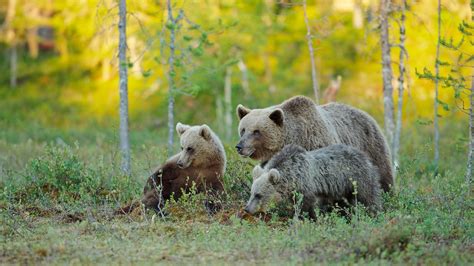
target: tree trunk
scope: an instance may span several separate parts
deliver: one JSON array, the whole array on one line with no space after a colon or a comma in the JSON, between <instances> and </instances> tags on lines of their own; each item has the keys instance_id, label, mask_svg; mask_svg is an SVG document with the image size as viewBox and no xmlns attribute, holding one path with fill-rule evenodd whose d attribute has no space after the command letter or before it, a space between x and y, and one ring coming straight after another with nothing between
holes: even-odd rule
<instances>
[{"instance_id":1,"label":"tree trunk","mask_svg":"<svg viewBox=\"0 0 474 266\"><path fill-rule=\"evenodd\" d=\"M381 0L381 35L382 65L383 83L384 105L384 121L385 131L390 148L393 148L394 118L394 105L393 100L392 73L390 52L389 33L389 26L388 19L390 7L390 0ZM392 157L392 164L393 162L393 155Z\"/></svg>"},{"instance_id":2,"label":"tree trunk","mask_svg":"<svg viewBox=\"0 0 474 266\"><path fill-rule=\"evenodd\" d=\"M170 45L169 43L170 53L168 63L169 67L168 74L169 91L168 100L168 154L170 157L173 153L174 135L174 91L175 87L174 80L175 72L174 68L175 44L175 30L176 22L173 17L171 4L171 0L167 0L168 18L169 23L172 25L169 29L170 29Z\"/></svg>"},{"instance_id":3,"label":"tree trunk","mask_svg":"<svg viewBox=\"0 0 474 266\"><path fill-rule=\"evenodd\" d=\"M399 47L400 45L399 60L398 95L398 101L396 121L396 125L394 138L393 149L394 173L395 177L398 171L399 161L399 154L402 123L403 99L404 87L405 65L405 57L407 56L405 46L406 31L405 30L405 20L406 0L403 0L401 4L402 5L401 9L400 30L400 40Z\"/></svg>"},{"instance_id":4,"label":"tree trunk","mask_svg":"<svg viewBox=\"0 0 474 266\"><path fill-rule=\"evenodd\" d=\"M470 131L468 159L466 175L466 178L467 190L469 194L472 181L472 174L473 176L472 170L473 166L472 166L474 158L474 114L473 110L474 104L474 75L472 75L471 78L470 98L469 117L469 125Z\"/></svg>"},{"instance_id":5,"label":"tree trunk","mask_svg":"<svg viewBox=\"0 0 474 266\"><path fill-rule=\"evenodd\" d=\"M225 130L226 134L225 135L227 140L231 140L232 130L232 109L231 100L232 92L231 83L232 71L230 67L227 67L226 71L224 89L225 113Z\"/></svg>"},{"instance_id":6,"label":"tree trunk","mask_svg":"<svg viewBox=\"0 0 474 266\"><path fill-rule=\"evenodd\" d=\"M120 144L122 156L122 170L128 177L131 174L130 159L129 130L128 125L128 81L126 53L127 46L126 41L126 0L120 0L119 5L119 22L118 26L119 32L119 75L120 97Z\"/></svg>"},{"instance_id":7,"label":"tree trunk","mask_svg":"<svg viewBox=\"0 0 474 266\"><path fill-rule=\"evenodd\" d=\"M434 159L435 175L438 171L439 157L439 133L438 110L438 98L439 76L439 57L440 49L441 27L441 0L438 0L438 29L437 46L436 50L435 73L435 88L434 111Z\"/></svg>"},{"instance_id":8,"label":"tree trunk","mask_svg":"<svg viewBox=\"0 0 474 266\"><path fill-rule=\"evenodd\" d=\"M244 91L245 94L248 95L250 93L248 77L248 69L242 59L238 62L239 71L240 70L242 74L242 87Z\"/></svg>"},{"instance_id":9,"label":"tree trunk","mask_svg":"<svg viewBox=\"0 0 474 266\"><path fill-rule=\"evenodd\" d=\"M307 31L307 35L306 36L310 55L311 67L311 71L313 87L313 91L315 96L315 103L318 104L319 102L319 86L317 78L316 66L314 56L314 51L311 32L306 9L306 0L304 0L303 3L304 18L306 26Z\"/></svg>"},{"instance_id":10,"label":"tree trunk","mask_svg":"<svg viewBox=\"0 0 474 266\"><path fill-rule=\"evenodd\" d=\"M16 0L8 0L8 6L7 13L3 25L7 30L6 38L10 45L10 84L11 88L16 88L17 84L17 65L18 61L17 54L17 38L16 33L12 25L12 23L16 13Z\"/></svg>"},{"instance_id":11,"label":"tree trunk","mask_svg":"<svg viewBox=\"0 0 474 266\"><path fill-rule=\"evenodd\" d=\"M15 42L13 42L10 49L10 87L12 88L16 88L17 86L17 61L18 63L17 54L17 46Z\"/></svg>"}]
</instances>

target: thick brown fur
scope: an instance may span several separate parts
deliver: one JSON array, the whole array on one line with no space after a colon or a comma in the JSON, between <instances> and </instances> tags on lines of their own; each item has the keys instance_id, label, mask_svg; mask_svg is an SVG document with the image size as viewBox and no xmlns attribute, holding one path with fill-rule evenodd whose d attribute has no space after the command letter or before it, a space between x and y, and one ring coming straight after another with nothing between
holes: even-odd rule
<instances>
[{"instance_id":1,"label":"thick brown fur","mask_svg":"<svg viewBox=\"0 0 474 266\"><path fill-rule=\"evenodd\" d=\"M286 145L291 144L299 145L308 150L313 150L335 144L345 144L356 148L367 154L373 163L378 169L381 178L380 183L384 191L389 191L393 183L393 174L390 159L390 151L381 130L374 119L364 111L339 103L331 103L318 106L309 98L302 96L295 96L278 105L262 109L250 109L241 105L237 106L237 114L240 120L239 131L241 138L237 146L239 152L242 156L261 161L262 166Z\"/></svg>"},{"instance_id":2,"label":"thick brown fur","mask_svg":"<svg viewBox=\"0 0 474 266\"><path fill-rule=\"evenodd\" d=\"M178 123L177 130L181 138L182 151L168 159L165 163L158 167L148 179L144 188L142 202L147 208L152 208L156 210L164 206L165 201L172 198L177 199L181 196L183 192L189 192L193 183L195 183L195 187L197 192L209 193L215 195L224 190L222 179L224 175L226 163L226 158L222 144L217 136L206 125L198 126L188 126Z\"/></svg>"},{"instance_id":3,"label":"thick brown fur","mask_svg":"<svg viewBox=\"0 0 474 266\"><path fill-rule=\"evenodd\" d=\"M311 218L316 218L315 208L325 208L336 203L351 206L358 202L366 206L370 214L375 214L382 209L382 203L381 190L377 168L372 164L366 154L350 146L338 144L311 151L306 151L298 145L287 145L269 161L265 168L261 168L254 178L250 198L245 210L252 213L264 207L270 199L278 195L283 199L290 200L294 192L298 192L303 196L302 205L302 210L309 213Z\"/></svg>"}]
</instances>

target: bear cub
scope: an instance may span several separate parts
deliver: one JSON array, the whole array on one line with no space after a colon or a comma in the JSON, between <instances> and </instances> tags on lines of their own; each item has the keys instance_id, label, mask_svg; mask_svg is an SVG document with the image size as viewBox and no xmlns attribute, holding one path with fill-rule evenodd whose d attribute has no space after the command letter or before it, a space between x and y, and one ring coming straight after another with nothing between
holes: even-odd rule
<instances>
[{"instance_id":1,"label":"bear cub","mask_svg":"<svg viewBox=\"0 0 474 266\"><path fill-rule=\"evenodd\" d=\"M325 208L319 204L342 203L354 205L356 201L364 205L370 213L374 214L382 209L382 190L380 186L378 170L364 153L347 145L338 144L311 151L307 151L298 145L287 145L268 162L264 168L258 167L254 169L254 179L251 190L251 195L245 208L246 212L252 214L264 208L271 199L277 196L282 199L291 199L294 191L303 195L302 211L307 212L312 219L316 218L315 208Z\"/></svg>"},{"instance_id":2,"label":"bear cub","mask_svg":"<svg viewBox=\"0 0 474 266\"><path fill-rule=\"evenodd\" d=\"M181 152L173 156L160 166L154 172L148 179L143 192L142 202L147 208L151 208L157 210L164 206L165 201L173 197L176 199L180 197L184 191L188 193L194 181L197 192L204 192L211 196L215 196L224 190L222 179L226 168L226 158L223 145L218 137L207 125L191 126L177 123L176 129L179 136L180 136ZM219 207L214 205L211 200L206 203L209 211L214 211Z\"/></svg>"}]
</instances>

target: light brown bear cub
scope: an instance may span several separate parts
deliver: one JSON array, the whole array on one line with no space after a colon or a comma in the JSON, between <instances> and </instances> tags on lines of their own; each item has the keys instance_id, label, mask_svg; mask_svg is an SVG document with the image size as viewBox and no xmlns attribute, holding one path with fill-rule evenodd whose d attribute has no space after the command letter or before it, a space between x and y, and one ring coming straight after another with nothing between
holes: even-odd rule
<instances>
[{"instance_id":1,"label":"light brown bear cub","mask_svg":"<svg viewBox=\"0 0 474 266\"><path fill-rule=\"evenodd\" d=\"M367 154L372 162L378 169L381 178L380 183L384 191L389 191L394 182L390 160L390 152L386 141L375 120L368 114L358 109L343 104L333 103L318 106L309 98L302 96L296 96L285 101L281 104L263 109L250 109L241 105L237 106L237 114L240 120L239 127L240 140L236 147L241 156L249 157L255 160L260 160L263 167L267 161L287 144L294 144L302 146L305 150L313 150L335 144L343 144L357 148Z\"/></svg>"},{"instance_id":2,"label":"light brown bear cub","mask_svg":"<svg viewBox=\"0 0 474 266\"><path fill-rule=\"evenodd\" d=\"M224 191L222 180L226 166L226 158L223 146L219 138L207 125L195 126L191 126L178 123L176 129L180 137L181 151L167 160L164 164L157 168L149 178L144 188L142 203L147 207L157 210L163 206L165 201L174 196L175 200L181 196L183 191L188 192L194 181L196 185L197 192L204 192L214 194Z\"/></svg>"},{"instance_id":3,"label":"light brown bear cub","mask_svg":"<svg viewBox=\"0 0 474 266\"><path fill-rule=\"evenodd\" d=\"M266 206L270 199L276 196L281 199L291 199L294 192L298 192L303 196L302 211L309 213L310 218L316 218L315 208L327 207L320 205L321 202L332 203L340 203L344 206L352 206L356 201L366 206L370 213L374 214L382 209L381 191L377 169L366 155L357 149L344 145L338 144L311 151L307 151L296 145L287 145L267 163L264 168L255 168L254 175L254 181L252 185L250 198L245 208L246 212L253 214Z\"/></svg>"}]
</instances>

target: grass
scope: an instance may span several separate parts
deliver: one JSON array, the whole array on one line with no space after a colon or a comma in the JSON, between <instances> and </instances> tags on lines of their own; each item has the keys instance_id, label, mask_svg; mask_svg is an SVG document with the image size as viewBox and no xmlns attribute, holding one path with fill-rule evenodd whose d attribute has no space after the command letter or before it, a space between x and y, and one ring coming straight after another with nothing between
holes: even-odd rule
<instances>
[{"instance_id":1,"label":"grass","mask_svg":"<svg viewBox=\"0 0 474 266\"><path fill-rule=\"evenodd\" d=\"M420 145L413 154L404 156L394 195L386 195L384 212L373 218L362 214L350 222L335 214L320 217L314 222L306 220L285 220L273 213L269 219L238 219L236 214L247 199L249 191L252 162L239 158L229 146L227 150L229 163L225 179L226 194L222 211L211 217L204 210L201 196L192 194L167 206L169 215L163 218L139 208L128 215L115 215L118 207L139 198L143 184L151 169L165 159L164 149L160 146L143 145L133 151L133 175L131 179L120 176L118 164L118 154L114 144L99 140L82 145L58 141L47 143L34 140L10 143L5 140L0 142L0 163L0 214L1 220L0 263L84 264L143 263L154 262L188 264L260 263L269 264L383 264L388 263L407 264L472 264L474 260L473 201L464 182L463 165L459 163L443 168L440 174L434 177L424 157L426 146ZM462 154L454 152L448 162L462 161Z\"/></svg>"}]
</instances>

